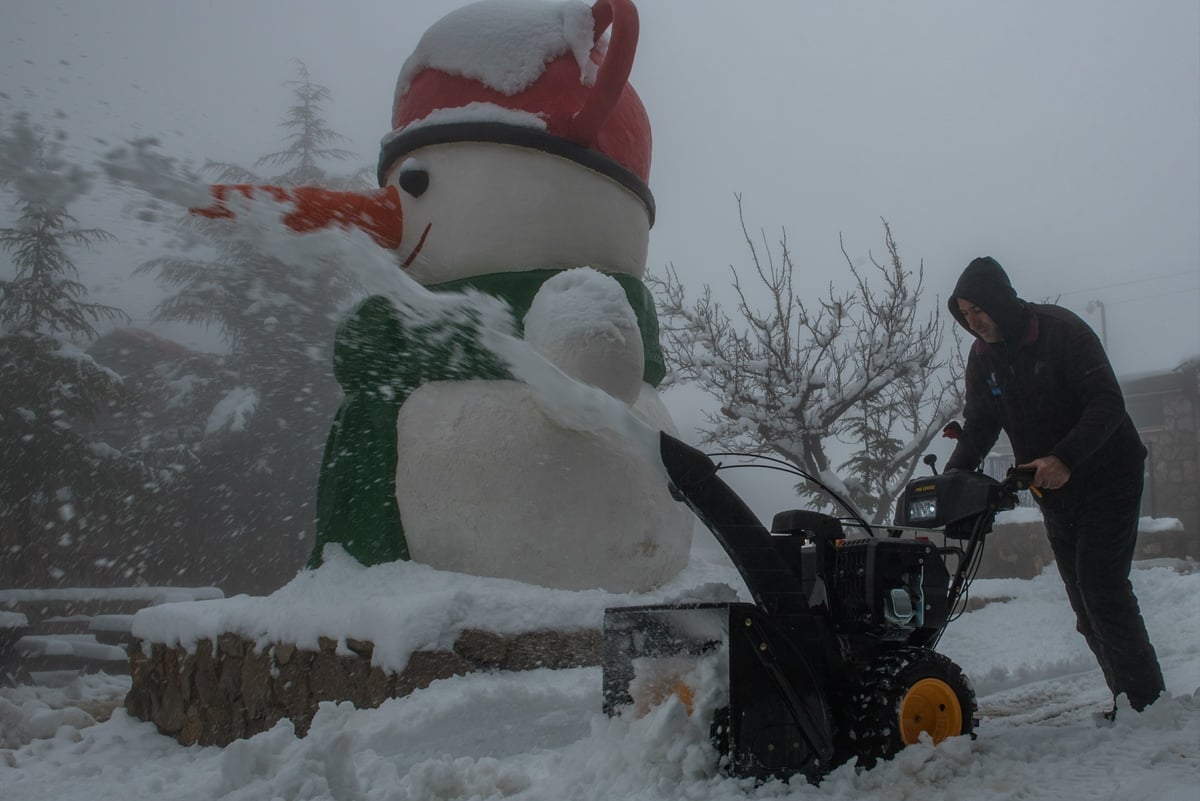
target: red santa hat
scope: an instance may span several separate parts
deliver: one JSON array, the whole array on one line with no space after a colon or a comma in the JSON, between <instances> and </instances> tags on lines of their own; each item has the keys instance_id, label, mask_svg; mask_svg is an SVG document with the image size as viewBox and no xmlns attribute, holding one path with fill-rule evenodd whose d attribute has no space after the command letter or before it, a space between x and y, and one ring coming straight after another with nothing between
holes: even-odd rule
<instances>
[{"instance_id":1,"label":"red santa hat","mask_svg":"<svg viewBox=\"0 0 1200 801\"><path fill-rule=\"evenodd\" d=\"M645 108L628 81L638 40L638 15L632 0L599 0L591 7L577 0L555 3L503 0L483 0L453 12L431 26L405 64L398 79L392 115L392 131L382 140L378 174L381 187L391 167L406 154L427 145L461 141L494 142L538 149L576 161L621 183L642 200L653 223L654 202L648 186L651 157L651 130ZM607 42L600 37L612 26Z\"/></svg>"}]
</instances>

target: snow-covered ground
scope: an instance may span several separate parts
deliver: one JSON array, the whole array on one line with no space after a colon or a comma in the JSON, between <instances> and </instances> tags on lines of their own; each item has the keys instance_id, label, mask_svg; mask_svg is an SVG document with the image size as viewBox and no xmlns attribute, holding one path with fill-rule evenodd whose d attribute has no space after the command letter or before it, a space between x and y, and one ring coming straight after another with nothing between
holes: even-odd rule
<instances>
[{"instance_id":1,"label":"snow-covered ground","mask_svg":"<svg viewBox=\"0 0 1200 801\"><path fill-rule=\"evenodd\" d=\"M816 787L800 782L759 785L718 775L705 724L688 718L682 705L672 699L642 719L610 719L602 714L600 668L466 676L443 681L370 711L332 703L322 705L306 738L297 738L289 722L227 747L184 747L117 708L106 722L96 723L129 689L127 677L84 677L65 686L0 689L0 796L6 801L96 799L360 799L374 801L417 799L687 799L693 801L748 798L905 799L1111 799L1115 801L1195 801L1200 783L1200 575L1194 562L1137 562L1132 577L1165 672L1169 695L1139 716L1122 703L1115 725L1098 725L1094 717L1109 701L1098 669L1078 633L1054 567L1034 580L979 580L971 594L994 601L964 616L949 629L940 648L967 669L979 696L981 720L977 739L954 738L938 746L921 743L867 772L842 766ZM493 614L493 625L540 613L534 606L574 599L571 609L541 607L542 615L586 619L615 596L527 591L497 617L489 602L507 594L496 580L454 579L442 574L448 618ZM176 635L200 635L213 619L270 633L283 623L266 619L279 605L246 597L196 603L204 614L174 616ZM699 541L686 574L660 597L716 581L742 586L713 544ZM302 589L331 605L326 621L356 619L351 594L321 598L323 577L308 575ZM359 589L373 587L372 579L398 567L358 568ZM171 617L160 612L136 624L163 634ZM329 586L345 581L349 563L332 560ZM300 636L331 624L316 620L293 625Z\"/></svg>"}]
</instances>

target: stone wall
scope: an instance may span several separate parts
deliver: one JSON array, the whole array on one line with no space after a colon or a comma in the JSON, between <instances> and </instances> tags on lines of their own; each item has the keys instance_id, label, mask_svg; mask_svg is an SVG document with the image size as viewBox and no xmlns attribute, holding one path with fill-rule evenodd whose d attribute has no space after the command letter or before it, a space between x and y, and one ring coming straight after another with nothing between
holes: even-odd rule
<instances>
[{"instance_id":1,"label":"stone wall","mask_svg":"<svg viewBox=\"0 0 1200 801\"><path fill-rule=\"evenodd\" d=\"M1042 522L998 523L986 538L977 578L1015 578L1028 579L1039 575L1054 559ZM1166 558L1200 560L1200 538L1195 530L1182 529L1139 532L1135 560Z\"/></svg>"},{"instance_id":2,"label":"stone wall","mask_svg":"<svg viewBox=\"0 0 1200 801\"><path fill-rule=\"evenodd\" d=\"M1200 531L1200 435L1197 431L1196 402L1182 395L1166 399L1163 403L1163 425L1162 430L1142 433L1142 437L1152 449L1150 485L1154 496L1155 513L1180 519L1188 531Z\"/></svg>"},{"instance_id":3,"label":"stone wall","mask_svg":"<svg viewBox=\"0 0 1200 801\"><path fill-rule=\"evenodd\" d=\"M543 631L504 636L481 630L464 630L451 651L415 651L403 670L395 674L370 663L374 646L369 642L350 640L341 654L336 641L322 637L318 651L306 651L282 642L259 650L253 643L235 634L222 634L215 644L210 640L200 641L193 651L151 643L148 652L135 646L131 658L132 685L124 706L133 717L154 722L160 731L184 744L221 745L268 730L285 717L292 721L299 736L306 734L320 701L349 701L359 708L375 708L389 698L405 696L438 680L479 670L528 670L536 668L569 668L601 664L602 638L598 629L569 632Z\"/></svg>"}]
</instances>

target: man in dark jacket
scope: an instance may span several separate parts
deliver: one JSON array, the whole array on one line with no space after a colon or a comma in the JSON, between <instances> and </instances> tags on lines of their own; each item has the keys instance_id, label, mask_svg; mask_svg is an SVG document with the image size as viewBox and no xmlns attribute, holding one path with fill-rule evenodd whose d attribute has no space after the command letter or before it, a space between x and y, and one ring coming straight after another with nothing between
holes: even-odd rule
<instances>
[{"instance_id":1,"label":"man in dark jacket","mask_svg":"<svg viewBox=\"0 0 1200 801\"><path fill-rule=\"evenodd\" d=\"M1125 694L1134 710L1142 711L1165 689L1161 671L1129 579L1137 532L1146 450L1124 406L1123 396L1108 359L1095 333L1075 314L1058 306L1026 303L1018 297L1001 265L989 256L973 260L963 272L948 303L953 318L976 337L967 362L964 424L958 444L946 468L976 470L1003 430L1007 433L1018 465L1037 469L1033 482L1055 558L1081 632L1098 661L1113 695Z\"/></svg>"}]
</instances>

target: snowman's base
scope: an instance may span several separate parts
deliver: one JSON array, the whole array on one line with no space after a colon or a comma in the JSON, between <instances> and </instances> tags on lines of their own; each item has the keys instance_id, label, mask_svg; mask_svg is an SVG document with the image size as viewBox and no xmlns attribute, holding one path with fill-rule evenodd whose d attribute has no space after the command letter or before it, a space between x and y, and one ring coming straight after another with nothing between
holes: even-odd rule
<instances>
[{"instance_id":1,"label":"snowman's base","mask_svg":"<svg viewBox=\"0 0 1200 801\"><path fill-rule=\"evenodd\" d=\"M372 664L373 642L349 640L340 654L335 640L322 636L319 651L302 650L291 644L279 643L260 649L253 642L231 632L200 641L192 650L155 643L131 651L132 686L124 705L132 716L154 723L160 731L186 745L223 745L270 729L283 718L291 719L298 737L306 734L321 701L350 702L360 708L375 708L390 698L403 697L438 680L477 671L519 671L540 668L568 668L600 665L602 640L600 630L584 629L567 632L546 630L509 635L469 628L461 633L451 651L414 651L403 670L395 674Z\"/></svg>"}]
</instances>

